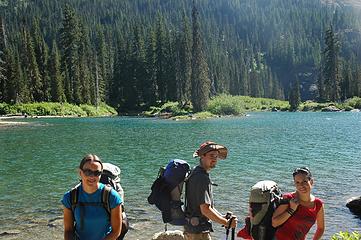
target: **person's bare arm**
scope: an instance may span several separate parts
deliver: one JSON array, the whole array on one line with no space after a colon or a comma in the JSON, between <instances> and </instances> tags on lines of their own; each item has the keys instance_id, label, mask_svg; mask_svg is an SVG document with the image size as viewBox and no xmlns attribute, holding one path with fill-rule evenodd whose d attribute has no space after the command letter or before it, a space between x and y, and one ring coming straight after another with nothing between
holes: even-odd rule
<instances>
[{"instance_id":1,"label":"person's bare arm","mask_svg":"<svg viewBox=\"0 0 361 240\"><path fill-rule=\"evenodd\" d=\"M317 223L317 228L313 238L313 240L317 240L321 239L321 238L323 234L325 229L324 212L324 207L323 204L319 211L317 215L316 221Z\"/></svg>"},{"instance_id":2,"label":"person's bare arm","mask_svg":"<svg viewBox=\"0 0 361 240\"><path fill-rule=\"evenodd\" d=\"M219 214L219 213L208 204L201 204L200 207L201 213L208 218L213 221L225 226L228 226L229 222L227 221L230 221ZM234 218L231 223L231 228L235 228L237 225L237 218Z\"/></svg>"},{"instance_id":3,"label":"person's bare arm","mask_svg":"<svg viewBox=\"0 0 361 240\"><path fill-rule=\"evenodd\" d=\"M72 210L65 207L64 206L63 212L63 216L64 234L64 240L72 240L74 235L74 222Z\"/></svg>"},{"instance_id":4,"label":"person's bare arm","mask_svg":"<svg viewBox=\"0 0 361 240\"><path fill-rule=\"evenodd\" d=\"M297 210L299 204L296 199L291 199L289 203L290 204L283 204L279 206L278 207L273 214L272 219L272 225L273 227L277 227L281 225L285 222L292 216L287 210L290 208L293 212Z\"/></svg>"},{"instance_id":5,"label":"person's bare arm","mask_svg":"<svg viewBox=\"0 0 361 240\"><path fill-rule=\"evenodd\" d=\"M106 240L116 240L120 234L121 232L122 222L122 218L121 205L118 205L118 206L112 209L111 210L111 221L112 231L103 239Z\"/></svg>"}]
</instances>

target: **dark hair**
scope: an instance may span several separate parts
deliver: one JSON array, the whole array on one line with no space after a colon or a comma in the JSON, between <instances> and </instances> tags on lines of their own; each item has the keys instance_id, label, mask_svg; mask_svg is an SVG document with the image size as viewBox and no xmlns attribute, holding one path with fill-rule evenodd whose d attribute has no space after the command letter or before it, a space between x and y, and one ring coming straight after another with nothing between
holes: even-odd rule
<instances>
[{"instance_id":1,"label":"dark hair","mask_svg":"<svg viewBox=\"0 0 361 240\"><path fill-rule=\"evenodd\" d=\"M312 174L309 168L307 167L301 167L294 169L294 170L292 174L294 178L297 174L304 174L310 179L312 179Z\"/></svg>"},{"instance_id":2,"label":"dark hair","mask_svg":"<svg viewBox=\"0 0 361 240\"><path fill-rule=\"evenodd\" d=\"M79 167L82 171L83 170L83 166L88 162L99 162L101 166L101 170L103 170L103 165L101 160L97 155L91 154L87 154L81 161Z\"/></svg>"}]
</instances>

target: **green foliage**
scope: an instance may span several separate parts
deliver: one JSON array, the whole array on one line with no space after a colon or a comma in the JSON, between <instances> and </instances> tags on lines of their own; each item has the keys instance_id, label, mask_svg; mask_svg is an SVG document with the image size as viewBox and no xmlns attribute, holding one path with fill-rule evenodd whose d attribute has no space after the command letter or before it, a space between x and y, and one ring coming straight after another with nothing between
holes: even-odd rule
<instances>
[{"instance_id":1,"label":"green foliage","mask_svg":"<svg viewBox=\"0 0 361 240\"><path fill-rule=\"evenodd\" d=\"M116 111L112 108L102 103L97 110L94 106L84 104L79 106L66 103L40 102L42 103L38 103L18 104L12 105L4 103L0 103L0 115L18 115L41 116L104 116L115 115Z\"/></svg>"},{"instance_id":2,"label":"green foliage","mask_svg":"<svg viewBox=\"0 0 361 240\"><path fill-rule=\"evenodd\" d=\"M310 101L308 101L301 103L299 109L302 111L320 111L325 108L334 106L341 110L349 111L353 109L361 109L361 98L359 97L353 97L355 98L348 99L344 102L340 103L331 102L321 103Z\"/></svg>"},{"instance_id":3,"label":"green foliage","mask_svg":"<svg viewBox=\"0 0 361 240\"><path fill-rule=\"evenodd\" d=\"M300 104L300 108L299 106L300 111L320 111L325 108L327 107L334 106L338 105L333 102L321 103L311 101L307 101L305 102Z\"/></svg>"},{"instance_id":4,"label":"green foliage","mask_svg":"<svg viewBox=\"0 0 361 240\"><path fill-rule=\"evenodd\" d=\"M348 99L344 102L344 106L345 104L347 108L347 106L350 107L351 107L355 109L361 109L361 98L359 97L353 97L355 98Z\"/></svg>"},{"instance_id":5,"label":"green foliage","mask_svg":"<svg viewBox=\"0 0 361 240\"><path fill-rule=\"evenodd\" d=\"M341 232L334 234L331 238L331 240L360 240L361 238L361 234L358 232L357 231L353 232L349 233L351 232L342 232L341 230Z\"/></svg>"},{"instance_id":6,"label":"green foliage","mask_svg":"<svg viewBox=\"0 0 361 240\"><path fill-rule=\"evenodd\" d=\"M50 101L84 104L104 101L119 109L132 111L161 102L192 100L195 111L201 111L206 108L209 96L227 94L284 99L284 95L289 96L288 85L299 77L302 84L301 93L305 99L316 98L316 93L309 91L309 86L314 83L321 70L325 70L318 88L320 99L333 100L345 99L354 96L361 96L360 46L360 35L357 30L361 23L361 15L350 8L337 7L337 14L333 13L334 7L321 1L296 1L292 0L254 1L225 0L215 1L196 1L196 7L202 11L193 11L192 30L188 20L192 14L192 4L175 0L163 1L157 0L89 1L79 0L65 1L37 0L33 1L5 1L0 10L3 21L0 27L0 52L11 52L9 59L0 56L0 86L0 101L10 103ZM342 40L339 51L330 50L321 58L324 46L332 47L335 39ZM327 43L323 38L331 21L337 35L329 31ZM339 56L342 66L331 61L333 56ZM322 97L331 89L338 90L331 96ZM225 112L233 114L239 110L224 108ZM256 104L248 110L257 110L260 104ZM329 85L329 79L338 79L334 84ZM321 66L323 62L327 64L327 70ZM337 73L339 67L347 70ZM49 56L48 49L55 49ZM5 71L3 64L10 67ZM57 54L54 46L59 46ZM261 106L265 111L269 106Z\"/></svg>"},{"instance_id":7,"label":"green foliage","mask_svg":"<svg viewBox=\"0 0 361 240\"><path fill-rule=\"evenodd\" d=\"M284 101L264 98L254 98L247 96L234 96L223 94L212 99L209 103L207 109L211 113L219 115L240 115L247 111L269 111L274 109L283 111L288 110L289 107L288 102Z\"/></svg>"},{"instance_id":8,"label":"green foliage","mask_svg":"<svg viewBox=\"0 0 361 240\"><path fill-rule=\"evenodd\" d=\"M158 107L152 106L149 111L146 111L143 113L145 117L146 116L151 117L156 116L160 116L163 114L169 114L173 116L175 116L186 115L190 113L190 109L181 108L183 107L177 102L167 102L162 105L163 106Z\"/></svg>"}]
</instances>

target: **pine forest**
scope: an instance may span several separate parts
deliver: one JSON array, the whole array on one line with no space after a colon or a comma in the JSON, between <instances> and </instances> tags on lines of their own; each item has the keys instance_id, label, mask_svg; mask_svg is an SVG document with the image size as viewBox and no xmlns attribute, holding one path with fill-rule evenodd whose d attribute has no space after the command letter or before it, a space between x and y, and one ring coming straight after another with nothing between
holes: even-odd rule
<instances>
[{"instance_id":1,"label":"pine forest","mask_svg":"<svg viewBox=\"0 0 361 240\"><path fill-rule=\"evenodd\" d=\"M361 8L353 6L346 1L326 0L93 0L0 0L0 102L11 103L54 102L97 105L102 101L120 111L138 111L169 101L177 101L183 104L191 102L195 111L202 111L211 97L221 94L240 95L280 99L297 98L322 102L331 101L339 102L354 96L361 96Z\"/></svg>"}]
</instances>

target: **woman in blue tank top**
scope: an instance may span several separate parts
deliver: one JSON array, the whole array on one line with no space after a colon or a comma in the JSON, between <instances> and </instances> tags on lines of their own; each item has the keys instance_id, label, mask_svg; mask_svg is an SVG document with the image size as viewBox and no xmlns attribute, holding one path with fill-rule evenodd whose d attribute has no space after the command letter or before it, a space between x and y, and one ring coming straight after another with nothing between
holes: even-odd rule
<instances>
[{"instance_id":1,"label":"woman in blue tank top","mask_svg":"<svg viewBox=\"0 0 361 240\"><path fill-rule=\"evenodd\" d=\"M109 195L109 205L111 210L109 215L102 202L102 194L106 185L99 182L103 167L102 163L98 156L91 154L84 156L79 167L79 174L81 178L81 183L76 192L76 204L74 204L73 197L71 191L66 192L62 200L62 204L64 205L64 240L71 240L75 239L84 240L106 240L117 239L121 231L122 216L121 211L121 206L122 200L119 194L112 188Z\"/></svg>"}]
</instances>

